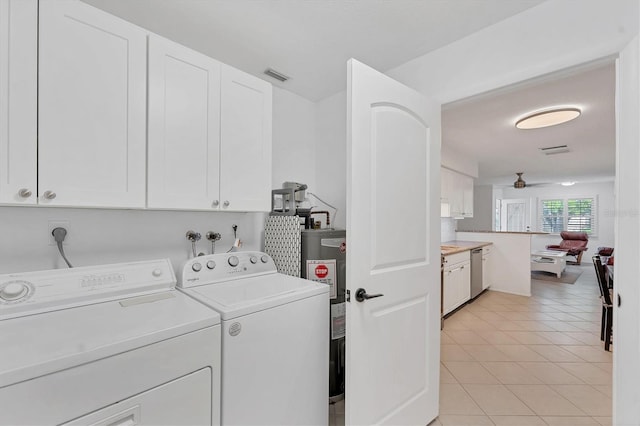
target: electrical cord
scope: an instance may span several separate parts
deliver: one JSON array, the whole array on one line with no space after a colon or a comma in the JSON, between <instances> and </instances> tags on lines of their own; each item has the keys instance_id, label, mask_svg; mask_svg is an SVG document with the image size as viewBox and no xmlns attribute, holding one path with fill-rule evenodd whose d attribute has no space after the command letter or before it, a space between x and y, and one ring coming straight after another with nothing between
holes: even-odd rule
<instances>
[{"instance_id":1,"label":"electrical cord","mask_svg":"<svg viewBox=\"0 0 640 426\"><path fill-rule=\"evenodd\" d=\"M306 193L312 196L325 205L333 209L334 211L333 217L331 221L331 223L335 225L335 218L337 214L338 210L338 208L337 208L323 200L315 194L309 191Z\"/></svg>"},{"instance_id":2,"label":"electrical cord","mask_svg":"<svg viewBox=\"0 0 640 426\"><path fill-rule=\"evenodd\" d=\"M73 268L72 264L68 260L64 252L63 246L63 242L65 239L67 232L66 228L58 227L52 230L52 234L56 243L61 256L66 263L69 268Z\"/></svg>"}]
</instances>

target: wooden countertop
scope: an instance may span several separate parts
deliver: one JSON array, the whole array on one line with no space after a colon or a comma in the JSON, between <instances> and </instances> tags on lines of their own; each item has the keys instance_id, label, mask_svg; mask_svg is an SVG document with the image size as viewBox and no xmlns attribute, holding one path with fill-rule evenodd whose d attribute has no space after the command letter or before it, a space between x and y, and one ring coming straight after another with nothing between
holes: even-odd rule
<instances>
[{"instance_id":1,"label":"wooden countertop","mask_svg":"<svg viewBox=\"0 0 640 426\"><path fill-rule=\"evenodd\" d=\"M525 232L503 231L498 231L476 230L468 231L464 230L456 230L456 232L460 232L481 233L487 233L508 234L513 234L534 235L547 235L550 233L544 232Z\"/></svg>"},{"instance_id":2,"label":"wooden countertop","mask_svg":"<svg viewBox=\"0 0 640 426\"><path fill-rule=\"evenodd\" d=\"M441 242L441 253L445 256L475 249L493 244L492 242L467 241L459 240L451 240L453 241Z\"/></svg>"}]
</instances>

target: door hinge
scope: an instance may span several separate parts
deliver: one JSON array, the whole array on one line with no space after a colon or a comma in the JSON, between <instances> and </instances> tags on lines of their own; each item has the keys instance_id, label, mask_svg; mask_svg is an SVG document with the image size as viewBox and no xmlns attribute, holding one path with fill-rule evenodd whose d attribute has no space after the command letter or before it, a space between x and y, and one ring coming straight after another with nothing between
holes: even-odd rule
<instances>
[{"instance_id":1,"label":"door hinge","mask_svg":"<svg viewBox=\"0 0 640 426\"><path fill-rule=\"evenodd\" d=\"M346 301L349 302L350 302L350 291L348 288L346 291Z\"/></svg>"}]
</instances>

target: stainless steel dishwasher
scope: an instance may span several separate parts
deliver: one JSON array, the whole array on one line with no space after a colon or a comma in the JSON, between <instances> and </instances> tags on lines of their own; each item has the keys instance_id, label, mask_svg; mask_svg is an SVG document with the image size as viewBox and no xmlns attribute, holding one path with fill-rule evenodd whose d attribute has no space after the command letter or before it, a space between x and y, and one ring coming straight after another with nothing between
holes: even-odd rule
<instances>
[{"instance_id":1,"label":"stainless steel dishwasher","mask_svg":"<svg viewBox=\"0 0 640 426\"><path fill-rule=\"evenodd\" d=\"M472 300L483 291L483 273L482 269L483 265L482 257L483 253L482 248L477 248L472 250L471 251L471 255L470 266L471 270L470 287L470 296Z\"/></svg>"}]
</instances>

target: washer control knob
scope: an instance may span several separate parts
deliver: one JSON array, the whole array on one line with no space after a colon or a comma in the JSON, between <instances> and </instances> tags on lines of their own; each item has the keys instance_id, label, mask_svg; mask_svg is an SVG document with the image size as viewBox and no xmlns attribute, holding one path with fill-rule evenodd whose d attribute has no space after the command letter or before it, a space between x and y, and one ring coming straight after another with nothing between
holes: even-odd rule
<instances>
[{"instance_id":1,"label":"washer control knob","mask_svg":"<svg viewBox=\"0 0 640 426\"><path fill-rule=\"evenodd\" d=\"M239 260L237 256L230 256L228 260L228 264L233 267L234 267L238 266L239 262Z\"/></svg>"},{"instance_id":2,"label":"washer control knob","mask_svg":"<svg viewBox=\"0 0 640 426\"><path fill-rule=\"evenodd\" d=\"M206 265L208 269L213 270L216 266L216 265L215 261L211 260L209 260Z\"/></svg>"},{"instance_id":3,"label":"washer control knob","mask_svg":"<svg viewBox=\"0 0 640 426\"><path fill-rule=\"evenodd\" d=\"M192 266L192 270L195 272L199 272L202 268L202 265L199 263L194 263Z\"/></svg>"},{"instance_id":4,"label":"washer control knob","mask_svg":"<svg viewBox=\"0 0 640 426\"><path fill-rule=\"evenodd\" d=\"M262 255L261 258L261 262L263 263L267 263L269 259L270 258L266 255Z\"/></svg>"},{"instance_id":5,"label":"washer control knob","mask_svg":"<svg viewBox=\"0 0 640 426\"><path fill-rule=\"evenodd\" d=\"M159 269L155 269L152 271L152 275L157 278L158 277L162 276L162 270L158 268Z\"/></svg>"},{"instance_id":6,"label":"washer control knob","mask_svg":"<svg viewBox=\"0 0 640 426\"><path fill-rule=\"evenodd\" d=\"M10 282L3 287L0 291L0 298L6 301L12 301L17 300L26 295L29 289L28 286L21 282Z\"/></svg>"},{"instance_id":7,"label":"washer control knob","mask_svg":"<svg viewBox=\"0 0 640 426\"><path fill-rule=\"evenodd\" d=\"M258 260L256 256L252 256L250 257L250 261L252 264L256 264Z\"/></svg>"}]
</instances>

